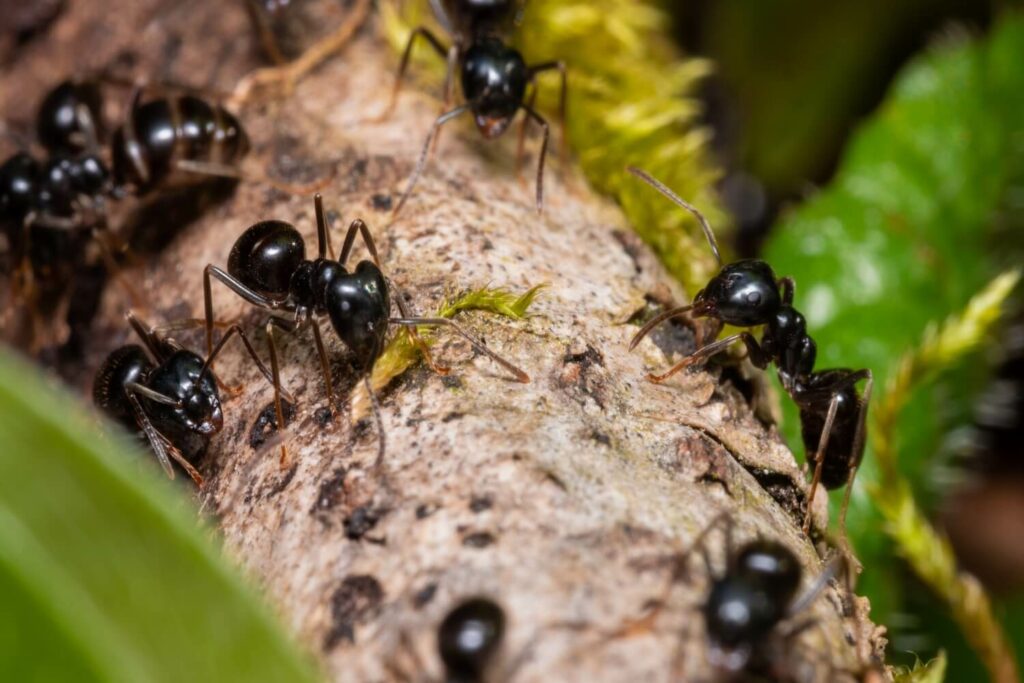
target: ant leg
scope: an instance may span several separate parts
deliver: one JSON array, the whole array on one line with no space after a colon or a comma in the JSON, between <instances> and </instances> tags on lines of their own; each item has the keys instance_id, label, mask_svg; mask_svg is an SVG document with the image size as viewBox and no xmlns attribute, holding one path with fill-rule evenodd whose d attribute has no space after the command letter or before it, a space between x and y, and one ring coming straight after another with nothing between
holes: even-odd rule
<instances>
[{"instance_id":1,"label":"ant leg","mask_svg":"<svg viewBox=\"0 0 1024 683\"><path fill-rule=\"evenodd\" d=\"M664 311L651 319L637 332L631 340L628 346L628 350L631 351L638 345L641 340L649 334L652 330L663 322L689 311L693 308L693 304L689 304Z\"/></svg>"},{"instance_id":2,"label":"ant leg","mask_svg":"<svg viewBox=\"0 0 1024 683\"><path fill-rule=\"evenodd\" d=\"M318 241L318 257L322 260L326 258L329 253L332 260L334 259L334 253L330 238L329 227L323 205L322 195L319 192L314 195L314 201Z\"/></svg>"},{"instance_id":3,"label":"ant leg","mask_svg":"<svg viewBox=\"0 0 1024 683\"><path fill-rule=\"evenodd\" d=\"M841 573L848 578L849 570L849 564L844 555L839 554L830 561L806 591L792 602L787 612L787 618L793 617L801 613L813 603L827 586L829 582Z\"/></svg>"},{"instance_id":4,"label":"ant leg","mask_svg":"<svg viewBox=\"0 0 1024 683\"><path fill-rule=\"evenodd\" d=\"M165 437L157 431L145 413L136 394L140 394L152 400L163 403L177 406L177 402L134 382L130 382L125 385L126 394L135 414L136 421L146 436L161 466L170 479L174 479L174 471L169 459L173 458L189 475L198 487L202 487L204 482L202 477L198 472L173 445L168 443Z\"/></svg>"},{"instance_id":5,"label":"ant leg","mask_svg":"<svg viewBox=\"0 0 1024 683\"><path fill-rule=\"evenodd\" d=\"M560 155L563 159L567 158L568 145L567 140L566 126L567 116L567 95L568 91L567 76L567 68L565 63L561 61L547 62L530 67L530 80L534 79L539 74L548 71L557 70L560 75L559 109L558 114L560 131L561 135L560 142Z\"/></svg>"},{"instance_id":6,"label":"ant leg","mask_svg":"<svg viewBox=\"0 0 1024 683\"><path fill-rule=\"evenodd\" d=\"M239 324L232 324L207 358L200 372L200 376L207 371L213 372L213 365L216 358L229 340L235 335L239 337L256 366L271 385L274 386L274 375L260 359L252 343ZM275 387L287 401L294 404L296 399L282 387Z\"/></svg>"},{"instance_id":7,"label":"ant leg","mask_svg":"<svg viewBox=\"0 0 1024 683\"><path fill-rule=\"evenodd\" d=\"M541 147L539 155L537 172L536 177L536 202L538 215L543 212L543 181L545 160L549 143L550 129L548 122L533 109L524 105L524 109L529 117L538 123L543 128L543 135Z\"/></svg>"},{"instance_id":8,"label":"ant leg","mask_svg":"<svg viewBox=\"0 0 1024 683\"><path fill-rule=\"evenodd\" d=\"M757 367L762 368L766 367L766 357L756 339L749 332L742 332L716 341L700 348L680 361L663 374L648 374L648 380L655 383L661 383L687 367L702 362L721 351L725 349L735 341L743 341L747 348L751 362Z\"/></svg>"},{"instance_id":9,"label":"ant leg","mask_svg":"<svg viewBox=\"0 0 1024 683\"><path fill-rule=\"evenodd\" d=\"M792 277L785 276L776 281L782 292L782 299L784 304L789 305L793 303L795 292L795 282Z\"/></svg>"},{"instance_id":10,"label":"ant leg","mask_svg":"<svg viewBox=\"0 0 1024 683\"><path fill-rule=\"evenodd\" d=\"M206 356L210 355L213 349L212 336L214 324L211 282L211 275L250 304L269 310L277 310L280 306L280 302L275 301L249 288L243 283L213 264L209 264L205 267L203 277L205 316L206 346Z\"/></svg>"},{"instance_id":11,"label":"ant leg","mask_svg":"<svg viewBox=\"0 0 1024 683\"><path fill-rule=\"evenodd\" d=\"M873 387L873 373L868 369L859 372L867 375L863 393L860 400L860 407L857 427L851 452L855 460L855 465L851 467L839 516L838 525L841 543L845 545L847 541L846 532L846 515L850 499L853 484L863 452L866 435L866 421L868 409Z\"/></svg>"},{"instance_id":12,"label":"ant leg","mask_svg":"<svg viewBox=\"0 0 1024 683\"><path fill-rule=\"evenodd\" d=\"M317 320L314 318L310 322L324 380L330 410L332 415L334 414L336 402L330 363L326 352Z\"/></svg>"},{"instance_id":13,"label":"ant leg","mask_svg":"<svg viewBox=\"0 0 1024 683\"><path fill-rule=\"evenodd\" d=\"M522 165L525 153L525 144L527 125L530 120L528 116L524 116L521 120L518 135L515 165L517 178L522 183L521 171L522 173ZM537 89L535 85L527 99L526 107L532 109L535 102Z\"/></svg>"},{"instance_id":14,"label":"ant leg","mask_svg":"<svg viewBox=\"0 0 1024 683\"><path fill-rule=\"evenodd\" d=\"M515 377L516 381L523 383L527 383L531 380L527 374L508 361L489 349L483 342L476 339L453 321L447 318L404 317L390 319L391 323L407 326L414 325L429 325L448 326L465 339L478 351L486 355L499 365L507 370Z\"/></svg>"},{"instance_id":15,"label":"ant leg","mask_svg":"<svg viewBox=\"0 0 1024 683\"><path fill-rule=\"evenodd\" d=\"M355 235L357 231L362 237L375 265L380 269L381 265L375 243L368 227L362 219L355 219L350 224L347 230L338 262L343 266L346 264L354 244Z\"/></svg>"},{"instance_id":16,"label":"ant leg","mask_svg":"<svg viewBox=\"0 0 1024 683\"><path fill-rule=\"evenodd\" d=\"M134 332L143 343L150 354L161 362L166 359L167 353L165 352L168 346L166 340L162 339L155 329L137 317L133 311L129 310L125 315L125 318Z\"/></svg>"},{"instance_id":17,"label":"ant leg","mask_svg":"<svg viewBox=\"0 0 1024 683\"><path fill-rule=\"evenodd\" d=\"M427 27L419 26L412 31L404 49L393 86L389 103L384 111L375 119L382 122L391 116L395 108L403 80L409 65L411 56L417 37L422 37L441 57L446 59L448 66L448 72L445 82L445 104L449 103L449 95L451 91L451 82L454 71L452 55L453 51L457 60L457 49L454 45L449 49L445 48L442 42Z\"/></svg>"},{"instance_id":18,"label":"ant leg","mask_svg":"<svg viewBox=\"0 0 1024 683\"><path fill-rule=\"evenodd\" d=\"M420 336L415 326L405 326L403 328L407 333L412 343L421 353L425 361L432 371L441 376L447 376L450 372L450 368L436 363L428 346ZM404 292L388 278L388 285L394 292L394 300L403 318L409 318L416 317L414 313L406 306Z\"/></svg>"},{"instance_id":19,"label":"ant leg","mask_svg":"<svg viewBox=\"0 0 1024 683\"><path fill-rule=\"evenodd\" d=\"M438 117L431 128L416 165L404 192L392 213L392 217L396 217L411 194L427 162L432 146L432 141L443 125L469 110L468 105L460 105Z\"/></svg>"},{"instance_id":20,"label":"ant leg","mask_svg":"<svg viewBox=\"0 0 1024 683\"><path fill-rule=\"evenodd\" d=\"M266 331L269 346L274 389L274 405L278 431L283 435L285 427L284 411L282 405L282 396L279 367L276 345L273 336L273 322L268 322L266 326ZM281 449L280 465L283 470L288 465L288 456L286 443L282 440Z\"/></svg>"},{"instance_id":21,"label":"ant leg","mask_svg":"<svg viewBox=\"0 0 1024 683\"><path fill-rule=\"evenodd\" d=\"M827 447L837 410L840 394L838 391L833 394L820 437L815 459L815 468L808 496L803 529L804 535L809 532L812 515L812 506L817 488L820 482Z\"/></svg>"}]
</instances>

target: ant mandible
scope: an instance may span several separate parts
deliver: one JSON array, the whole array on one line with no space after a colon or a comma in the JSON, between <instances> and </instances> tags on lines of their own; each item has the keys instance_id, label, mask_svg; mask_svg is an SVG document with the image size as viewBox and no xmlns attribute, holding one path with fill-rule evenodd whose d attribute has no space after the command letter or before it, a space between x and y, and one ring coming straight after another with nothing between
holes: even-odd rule
<instances>
[{"instance_id":1,"label":"ant mandible","mask_svg":"<svg viewBox=\"0 0 1024 683\"><path fill-rule=\"evenodd\" d=\"M319 328L319 319L327 315L336 334L353 353L361 366L365 387L371 399L378 430L378 468L384 455L384 433L380 415L369 379L369 373L382 350L389 327L393 324L405 327L431 367L441 375L449 370L435 365L426 346L414 331L417 325L448 326L465 339L476 349L510 372L518 382L529 382L527 374L489 349L450 319L410 316L400 293L394 299L402 316L391 317L391 292L394 286L383 274L374 242L367 226L360 218L349 224L339 259L334 261L321 194L314 197L319 251L315 260L307 260L303 237L291 224L276 220L261 221L251 226L238 238L229 255L227 272L210 263L204 270L204 295L207 350L212 348L214 322L211 283L214 278L246 301L271 313L266 326L275 392L275 408L279 429L284 425L276 345L272 328L277 327L293 333L310 328L315 343L331 411L335 409L334 391L329 362ZM352 272L345 268L358 232L361 236L373 259L360 261ZM281 445L282 466L288 461L286 447Z\"/></svg>"},{"instance_id":2,"label":"ant mandible","mask_svg":"<svg viewBox=\"0 0 1024 683\"><path fill-rule=\"evenodd\" d=\"M184 469L199 487L204 481L191 462L205 450L212 436L223 429L223 415L217 377L213 373L213 363L227 342L236 335L241 339L249 355L268 381L274 380L240 326L232 325L215 348L208 352L206 359L182 347L172 339L165 337L129 312L126 318L145 348L133 344L120 347L109 354L95 375L93 391L94 404L109 416L130 428L142 431L169 478L175 478L171 459Z\"/></svg>"},{"instance_id":3,"label":"ant mandible","mask_svg":"<svg viewBox=\"0 0 1024 683\"><path fill-rule=\"evenodd\" d=\"M448 48L427 28L420 26L413 30L402 56L388 111L393 109L417 37L423 37L448 64L444 88L446 109L452 101L452 84L455 72L459 71L464 103L441 114L434 122L408 184L393 212L396 216L411 194L426 164L436 136L444 124L467 112L472 113L477 128L488 139L496 138L506 130L519 110L524 110L523 130L530 119L542 127L543 135L536 175L536 202L538 213L543 210L543 174L550 133L549 123L533 107L536 88L527 102L526 91L538 74L558 69L561 76L559 115L564 136L565 108L567 85L566 66L559 60L528 66L519 51L507 45L501 37L504 25L517 16L524 2L506 0L434 0L433 5L438 18L453 36L453 44Z\"/></svg>"},{"instance_id":4,"label":"ant mandible","mask_svg":"<svg viewBox=\"0 0 1024 683\"><path fill-rule=\"evenodd\" d=\"M873 376L869 369L853 370L844 368L815 371L816 345L807 332L804 317L792 306L795 284L790 277L777 278L769 265L761 260L751 258L724 265L710 224L700 211L644 171L630 166L629 171L697 218L720 267L719 271L694 298L692 303L666 311L645 324L629 343L632 350L658 324L685 313L697 318L706 317L716 321L715 337L723 324L739 327L765 326L760 343L751 333L744 331L704 345L662 374L647 376L652 382L662 382L683 369L702 362L737 341L743 341L753 365L764 370L774 361L783 387L799 409L802 437L808 462L814 469L803 527L805 533L809 532L814 496L820 482L828 491L846 485L839 521L840 539L845 544L845 518L854 479L864 452L867 409L873 385ZM858 395L856 384L866 379L863 395Z\"/></svg>"}]
</instances>

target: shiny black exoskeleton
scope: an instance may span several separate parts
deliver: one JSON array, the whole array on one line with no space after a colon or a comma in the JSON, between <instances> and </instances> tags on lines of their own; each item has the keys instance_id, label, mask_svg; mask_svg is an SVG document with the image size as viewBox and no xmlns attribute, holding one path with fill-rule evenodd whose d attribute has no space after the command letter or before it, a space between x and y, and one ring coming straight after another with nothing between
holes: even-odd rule
<instances>
[{"instance_id":1,"label":"shiny black exoskeleton","mask_svg":"<svg viewBox=\"0 0 1024 683\"><path fill-rule=\"evenodd\" d=\"M798 588L801 576L800 566L795 556L784 546L775 542L760 540L746 544L728 560L728 565L723 575L712 578L711 588L702 609L708 635L712 643L712 659L727 669L738 670L747 664L756 648L777 625L789 615L789 609Z\"/></svg>"},{"instance_id":2,"label":"shiny black exoskeleton","mask_svg":"<svg viewBox=\"0 0 1024 683\"><path fill-rule=\"evenodd\" d=\"M194 180L210 176L239 177L234 167L249 151L248 138L236 117L220 105L211 104L191 94L159 98L142 104L140 91L136 91L125 123L115 130L111 142L113 173L118 186L133 188L136 193L146 193L166 183L175 170L184 171L178 177Z\"/></svg>"},{"instance_id":3,"label":"shiny black exoskeleton","mask_svg":"<svg viewBox=\"0 0 1024 683\"><path fill-rule=\"evenodd\" d=\"M483 683L486 673L501 645L505 629L505 614L498 604L487 598L472 598L462 602L448 613L438 628L437 641L438 652L445 669L446 682L451 683Z\"/></svg>"},{"instance_id":4,"label":"shiny black exoskeleton","mask_svg":"<svg viewBox=\"0 0 1024 683\"><path fill-rule=\"evenodd\" d=\"M508 0L441 0L434 3L435 14L453 35L453 44L448 48L428 29L420 26L414 30L404 51L396 80L392 101L393 106L417 36L425 38L438 54L447 59L449 68L445 88L445 106L451 103L451 85L457 70L462 88L464 103L440 115L433 125L408 185L395 209L396 215L412 192L425 165L437 134L444 124L466 112L472 113L477 129L488 139L498 137L507 129L520 109L525 112L524 125L531 119L541 126L543 133L536 180L536 199L538 211L543 208L543 171L550 133L549 123L532 107L532 97L527 101L527 87L541 72L559 70L561 77L560 117L564 128L566 84L566 71L563 62L550 62L529 66L518 51L506 44L501 36L506 25L512 21L522 3Z\"/></svg>"},{"instance_id":5,"label":"shiny black exoskeleton","mask_svg":"<svg viewBox=\"0 0 1024 683\"><path fill-rule=\"evenodd\" d=\"M710 588L701 609L709 645L709 658L713 666L724 672L769 674L772 680L790 680L782 673L791 667L790 655L781 645L804 630L811 622L781 632L780 625L804 612L819 596L832 579L847 571L848 565L841 555L829 562L811 585L802 594L798 594L802 576L801 566L795 554L779 542L763 539L751 540L734 549L732 538L732 519L727 514L716 517L699 536L694 547L702 553L710 573ZM707 554L705 543L710 532L718 526L725 526L725 567L716 573ZM680 557L681 563L689 560L688 553Z\"/></svg>"},{"instance_id":6,"label":"shiny black exoskeleton","mask_svg":"<svg viewBox=\"0 0 1024 683\"><path fill-rule=\"evenodd\" d=\"M760 343L751 333L744 331L704 345L662 374L648 376L652 381L661 382L687 367L704 361L737 341L744 342L752 365L765 370L772 362L776 365L782 385L799 409L806 456L814 471L804 524L805 531L809 529L813 499L819 482L829 490L847 485L846 496L840 514L840 529L844 534L845 514L854 477L863 455L866 414L872 388L871 370L834 369L815 371L816 345L808 333L803 315L793 307L794 283L789 277L778 278L766 262L752 258L723 265L711 227L700 212L658 181L639 169L628 170L698 218L721 269L696 296L691 304L666 311L649 321L630 342L631 349L658 324L684 313L713 320L715 324L712 336L717 336L723 324L741 327L765 326ZM858 394L856 384L866 379L863 395Z\"/></svg>"},{"instance_id":7,"label":"shiny black exoskeleton","mask_svg":"<svg viewBox=\"0 0 1024 683\"><path fill-rule=\"evenodd\" d=\"M36 129L40 144L50 153L63 154L73 154L85 151L96 151L100 140L104 139L105 129L103 122L103 99L99 84L92 81L67 80L61 83L51 90L41 103L37 112Z\"/></svg>"},{"instance_id":8,"label":"shiny black exoskeleton","mask_svg":"<svg viewBox=\"0 0 1024 683\"><path fill-rule=\"evenodd\" d=\"M335 405L330 366L317 322L320 317L327 315L336 334L353 353L365 379L381 351L391 323L405 326L429 361L429 354L415 333L415 325L447 325L468 340L476 348L512 372L519 381L528 382L527 375L489 350L447 318L422 318L409 315L400 296L393 299L403 315L391 318L391 285L382 272L373 239L365 223L358 218L349 225L339 259L329 258L330 242L321 194L314 197L318 239L318 254L315 260L306 259L304 240L294 226L281 221L262 221L251 226L236 242L229 257L227 272L210 263L204 270L204 293L207 348L212 348L213 316L211 282L215 278L246 301L271 313L267 328L275 381L275 406L279 425L284 423L277 366L277 354L272 331L275 325L295 332L307 329L312 330L331 410ZM346 265L358 231L372 256L372 261L363 260L350 272ZM384 452L381 430L380 458ZM287 455L282 445L282 461Z\"/></svg>"},{"instance_id":9,"label":"shiny black exoskeleton","mask_svg":"<svg viewBox=\"0 0 1024 683\"><path fill-rule=\"evenodd\" d=\"M269 378L270 374L258 357L242 329L236 325L231 327L216 348L205 358L185 349L171 339L163 337L129 313L128 320L145 348L135 345L122 346L111 353L100 367L94 380L93 397L95 405L109 416L133 430L141 430L168 476L174 477L171 459L177 462L200 486L203 480L192 463L205 449L211 437L223 428L223 415L220 395L212 367L217 355L231 337L237 334L262 373Z\"/></svg>"}]
</instances>

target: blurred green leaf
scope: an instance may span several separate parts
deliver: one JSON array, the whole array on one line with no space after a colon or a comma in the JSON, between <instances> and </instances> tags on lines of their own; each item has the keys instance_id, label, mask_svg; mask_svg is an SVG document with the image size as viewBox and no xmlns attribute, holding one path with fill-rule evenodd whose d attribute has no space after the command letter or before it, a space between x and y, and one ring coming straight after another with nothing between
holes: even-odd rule
<instances>
[{"instance_id":1,"label":"blurred green leaf","mask_svg":"<svg viewBox=\"0 0 1024 683\"><path fill-rule=\"evenodd\" d=\"M970 297L997 273L1020 262L1024 241L1024 120L1024 17L1007 13L986 40L948 41L922 55L902 71L880 110L856 134L831 185L780 222L765 254L778 273L793 276L798 284L797 301L819 346L819 367L871 367L880 388L903 353L914 346L927 324L962 308ZM986 377L982 364L968 362L940 380L926 382L914 391L896 429L900 472L915 486L914 495L928 506L935 493L932 475L947 429L969 418L971 399ZM864 493L863 484L877 480L877 465L867 454L849 513L849 530L866 570L860 587L871 597L876 617L886 623L901 610L904 592L898 571L887 571L894 555L879 531L879 518ZM792 444L800 444L796 412L787 403L786 430ZM960 665L958 651L949 658L953 669ZM1012 634L1018 645L1023 634Z\"/></svg>"},{"instance_id":2,"label":"blurred green leaf","mask_svg":"<svg viewBox=\"0 0 1024 683\"><path fill-rule=\"evenodd\" d=\"M47 386L48 379L0 351L0 591L0 680L24 683L88 682L279 681L298 683L317 680L308 661L296 652L267 612L203 537L192 502L172 492L155 468L146 467L139 455L115 439L102 438L84 412L68 397Z\"/></svg>"}]
</instances>

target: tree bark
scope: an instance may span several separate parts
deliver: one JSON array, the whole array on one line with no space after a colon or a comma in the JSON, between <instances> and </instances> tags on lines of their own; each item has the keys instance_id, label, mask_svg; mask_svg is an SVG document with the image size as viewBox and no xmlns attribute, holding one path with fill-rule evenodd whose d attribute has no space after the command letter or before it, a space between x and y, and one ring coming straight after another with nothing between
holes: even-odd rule
<instances>
[{"instance_id":1,"label":"tree bark","mask_svg":"<svg viewBox=\"0 0 1024 683\"><path fill-rule=\"evenodd\" d=\"M139 313L152 324L202 315L202 269L208 262L224 266L232 243L251 222L272 217L294 223L315 250L312 199L280 192L257 179L261 174L292 185L322 181L327 208L336 211L335 234L357 216L370 223L387 273L407 293L417 312L432 313L447 295L490 285L518 290L548 284L523 322L483 313L460 314L459 321L532 377L522 385L459 339L441 330L435 356L453 371L441 378L420 362L380 395L388 450L381 471L374 470L378 435L371 419L350 424L347 406L330 421L312 340L280 337L283 385L298 398L297 413L285 433L292 464L282 470L272 440L261 447L257 417L270 409L272 391L238 347L226 350L217 374L245 390L225 403L226 425L199 466L208 483L197 499L217 521L227 550L257 579L299 642L317 655L333 681L386 680L396 667L420 675L409 646L432 677L441 677L433 641L437 623L459 598L480 594L498 599L510 618L500 669L515 667L518 680L669 680L675 666L691 681L710 678L700 606L708 576L696 554L649 630L634 624L665 591L671 554L689 546L712 519L726 510L735 520L737 540L771 537L795 551L804 568L804 588L824 566L816 549L800 531L807 484L776 430L755 419L737 372L692 372L659 387L643 377L693 348L692 334L678 326L627 352L636 317L652 304L686 299L611 203L593 194L570 163L552 163L546 179L547 208L538 218L532 200L532 170L539 140L532 139L525 181L517 182L512 138L488 144L466 122L450 126L408 206L393 224L388 208L401 192L440 104L412 82L390 120L371 122L385 107L397 60L376 35L372 20L345 53L303 81L287 100L248 106L239 113L255 148L244 164L249 176L230 197L181 230L162 251L128 273L146 299ZM3 78L0 106L6 118L24 129L42 92L61 77L121 60L139 74L227 90L259 61L241 3L168 3L110 0L102 3L72 2L47 33L21 49ZM849 605L834 584L808 610L817 623L786 650L799 681L856 671L884 642L866 617L866 600ZM131 303L117 286L110 286L81 367L86 378L105 353L128 338L122 315ZM263 316L215 285L217 318L242 318L266 359ZM335 384L346 399L358 383L351 356L324 324ZM723 564L723 536L711 534L706 547L714 565ZM198 351L203 347L200 333L176 335ZM823 495L814 510L819 528L826 518Z\"/></svg>"}]
</instances>

